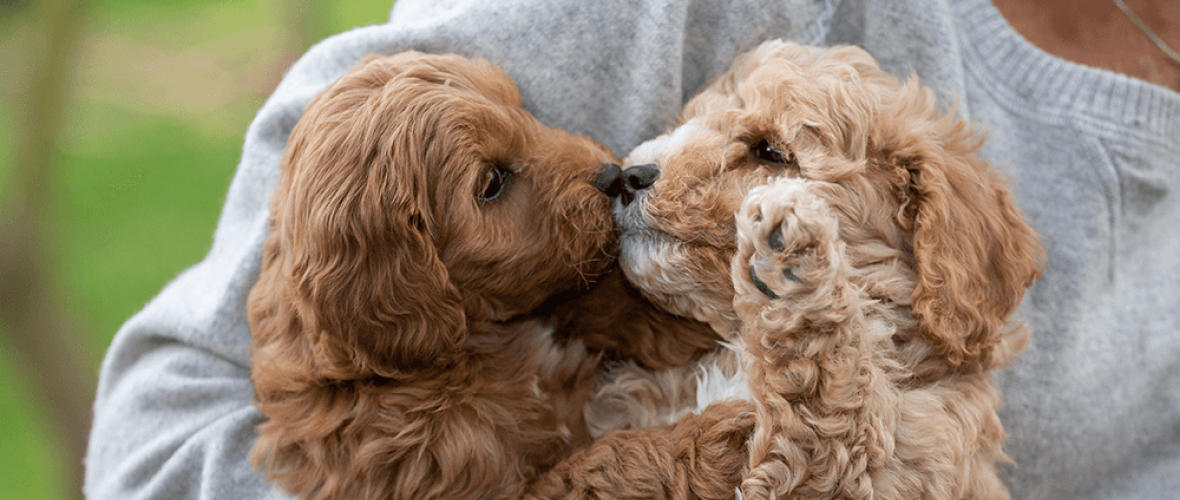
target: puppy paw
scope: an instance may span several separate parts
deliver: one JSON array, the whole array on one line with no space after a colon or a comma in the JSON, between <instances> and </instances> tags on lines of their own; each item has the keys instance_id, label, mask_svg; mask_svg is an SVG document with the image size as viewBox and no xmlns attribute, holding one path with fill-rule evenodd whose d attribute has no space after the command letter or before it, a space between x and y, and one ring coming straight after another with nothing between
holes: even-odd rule
<instances>
[{"instance_id":1,"label":"puppy paw","mask_svg":"<svg viewBox=\"0 0 1180 500\"><path fill-rule=\"evenodd\" d=\"M738 250L735 258L733 271L737 294L760 294L765 301L816 291L837 280L842 257L839 245L837 220L824 200L807 190L807 182L796 179L782 179L770 185L756 188L750 192L736 217Z\"/></svg>"}]
</instances>

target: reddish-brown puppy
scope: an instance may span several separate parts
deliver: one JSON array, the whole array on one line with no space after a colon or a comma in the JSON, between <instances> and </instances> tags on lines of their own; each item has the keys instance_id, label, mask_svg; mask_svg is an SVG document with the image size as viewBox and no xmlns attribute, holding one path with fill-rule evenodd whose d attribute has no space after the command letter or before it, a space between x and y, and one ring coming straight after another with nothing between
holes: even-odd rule
<instances>
[{"instance_id":1,"label":"reddish-brown puppy","mask_svg":"<svg viewBox=\"0 0 1180 500\"><path fill-rule=\"evenodd\" d=\"M253 379L263 422L253 460L285 489L308 498L511 498L519 495L530 479L588 440L582 410L596 383L604 348L611 354L635 354L652 368L685 362L714 339L710 330L659 314L626 290L617 272L611 275L617 241L609 195L617 175L613 154L594 141L545 126L523 110L515 84L486 62L412 52L369 59L313 98L289 140L275 194L260 278L248 300L253 339ZM685 327L673 348L659 349L659 326Z\"/></svg>"}]
</instances>

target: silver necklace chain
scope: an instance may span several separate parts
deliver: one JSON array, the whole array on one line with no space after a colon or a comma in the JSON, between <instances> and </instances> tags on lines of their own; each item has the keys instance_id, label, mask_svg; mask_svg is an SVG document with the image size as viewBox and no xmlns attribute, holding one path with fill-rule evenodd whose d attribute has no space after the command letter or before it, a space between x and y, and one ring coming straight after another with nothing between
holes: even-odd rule
<instances>
[{"instance_id":1,"label":"silver necklace chain","mask_svg":"<svg viewBox=\"0 0 1180 500\"><path fill-rule=\"evenodd\" d=\"M1170 47L1156 34L1125 4L1123 0L1113 0L1116 6L1164 53L1176 63L1180 65L1180 55Z\"/></svg>"}]
</instances>

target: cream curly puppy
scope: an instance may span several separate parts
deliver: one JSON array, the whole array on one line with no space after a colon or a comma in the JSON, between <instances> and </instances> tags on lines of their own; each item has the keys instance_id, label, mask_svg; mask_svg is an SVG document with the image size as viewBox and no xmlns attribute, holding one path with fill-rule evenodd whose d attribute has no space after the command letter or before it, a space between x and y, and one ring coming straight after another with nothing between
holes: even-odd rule
<instances>
[{"instance_id":1,"label":"cream curly puppy","mask_svg":"<svg viewBox=\"0 0 1180 500\"><path fill-rule=\"evenodd\" d=\"M771 41L746 54L688 103L678 127L632 151L625 164L657 179L648 187L631 189L616 202L616 219L622 231L620 266L643 294L665 310L711 324L728 343L695 365L653 374L630 365L619 368L586 412L599 450L613 446L610 429L668 425L625 433L628 443L662 439L671 430L682 436L709 436L709 429L686 433L685 418L713 426L735 420L699 418L713 414L752 415L746 436L728 451L742 456L741 472L710 483L708 496L739 488L743 498L1007 498L1008 492L996 474L1005 435L996 411L999 400L988 373L1009 361L1026 342L1028 331L1012 316L1027 289L1040 274L1044 257L1037 238L1016 207L1001 174L974 153L984 140L952 111L938 110L933 93L911 79L904 83L880 70L867 52L851 47L823 49ZM672 457L673 477L702 476L696 457ZM594 484L631 484L644 475L619 469ZM567 475L578 478L598 469L578 468L576 458Z\"/></svg>"}]
</instances>

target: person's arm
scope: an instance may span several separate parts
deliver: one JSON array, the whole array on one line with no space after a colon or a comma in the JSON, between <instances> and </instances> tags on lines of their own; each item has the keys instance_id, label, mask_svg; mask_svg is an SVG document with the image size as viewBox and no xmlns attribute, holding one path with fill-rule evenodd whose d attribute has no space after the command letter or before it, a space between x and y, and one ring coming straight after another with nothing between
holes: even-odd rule
<instances>
[{"instance_id":1,"label":"person's arm","mask_svg":"<svg viewBox=\"0 0 1180 500\"><path fill-rule=\"evenodd\" d=\"M277 177L277 164L287 136L311 96L367 54L398 49L395 26L386 25L352 31L323 41L293 67L248 130L240 166L228 194L211 250L204 260L173 281L117 334L103 362L86 465L85 492L89 498L257 498L280 497L247 462L261 416L252 404L253 392L249 377L250 334L245 315L245 299L258 274L261 244L265 236L269 194Z\"/></svg>"}]
</instances>

